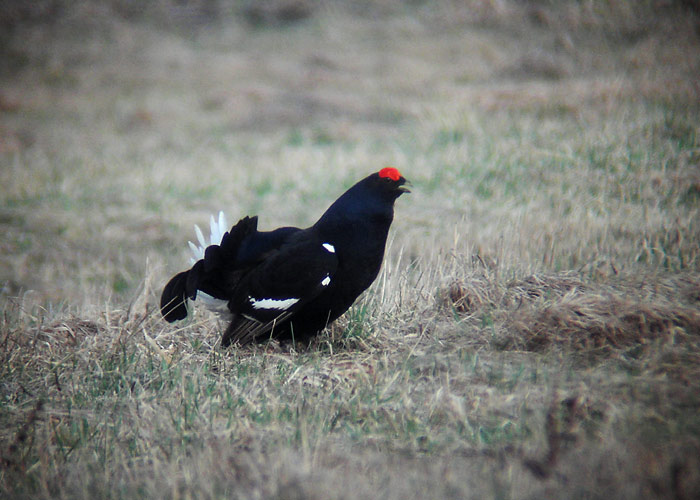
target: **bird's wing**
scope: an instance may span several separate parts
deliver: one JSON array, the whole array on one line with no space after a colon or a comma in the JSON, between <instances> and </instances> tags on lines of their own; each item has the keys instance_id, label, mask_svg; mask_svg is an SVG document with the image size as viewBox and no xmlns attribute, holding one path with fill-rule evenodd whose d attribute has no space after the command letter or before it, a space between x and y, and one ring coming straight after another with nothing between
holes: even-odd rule
<instances>
[{"instance_id":1,"label":"bird's wing","mask_svg":"<svg viewBox=\"0 0 700 500\"><path fill-rule=\"evenodd\" d=\"M257 217L250 218L246 217L223 236L220 244L207 247L203 258L194 265L190 274L194 278L189 283L189 290L198 290L218 300L229 301L245 275L266 260L270 254L277 251L296 233L302 229L291 227L281 228L273 231L261 232L257 231Z\"/></svg>"},{"instance_id":2,"label":"bird's wing","mask_svg":"<svg viewBox=\"0 0 700 500\"><path fill-rule=\"evenodd\" d=\"M305 305L316 297L331 284L338 265L338 260L333 245L314 239L307 239L282 246L279 250L270 254L263 262L248 273L237 288L229 306L236 316L222 338L223 347L235 342L244 344L271 332L276 326L290 318Z\"/></svg>"}]
</instances>

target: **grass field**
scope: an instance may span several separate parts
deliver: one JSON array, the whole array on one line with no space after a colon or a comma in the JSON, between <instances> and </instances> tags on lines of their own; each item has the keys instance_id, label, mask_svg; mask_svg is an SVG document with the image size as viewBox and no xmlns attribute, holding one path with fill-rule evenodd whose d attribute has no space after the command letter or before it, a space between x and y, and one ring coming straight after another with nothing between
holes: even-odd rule
<instances>
[{"instance_id":1,"label":"grass field","mask_svg":"<svg viewBox=\"0 0 700 500\"><path fill-rule=\"evenodd\" d=\"M700 21L697 2L381 1L153 2L143 9L136 1L37 2L35 13L12 1L1 18L0 51L0 498L151 498L408 499L439 498L697 498L700 493ZM414 183L413 193L398 200L385 263L376 283L343 318L307 347L273 343L223 351L217 345L223 325L202 310L183 324L168 325L159 316L156 303L165 280L189 264L187 241L219 209L231 220L258 213L262 229L311 224L350 184L388 164L395 166Z\"/></svg>"}]
</instances>

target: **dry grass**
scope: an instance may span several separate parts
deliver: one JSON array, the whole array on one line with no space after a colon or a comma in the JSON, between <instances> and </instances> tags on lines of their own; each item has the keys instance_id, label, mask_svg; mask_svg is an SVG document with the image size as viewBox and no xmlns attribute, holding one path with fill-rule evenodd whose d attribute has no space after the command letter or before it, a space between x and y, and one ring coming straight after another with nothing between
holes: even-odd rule
<instances>
[{"instance_id":1,"label":"dry grass","mask_svg":"<svg viewBox=\"0 0 700 500\"><path fill-rule=\"evenodd\" d=\"M697 17L692 3L658 2L362 2L155 2L140 11L133 2L54 2L55 17L17 7L0 14L2 62L0 112L0 497L16 498L695 498L700 488L700 199ZM335 197L358 178L388 163L397 166L417 188L399 202L385 265L376 284L350 312L309 346L268 344L223 352L217 346L222 325L204 312L180 325L165 325L155 309L161 285L185 264L192 227L223 207L229 218L258 213L263 227L310 224Z\"/></svg>"},{"instance_id":2,"label":"dry grass","mask_svg":"<svg viewBox=\"0 0 700 500\"><path fill-rule=\"evenodd\" d=\"M536 351L545 350L557 345L568 351L608 351L646 343L663 338L673 341L676 336L691 338L700 334L700 312L697 307L700 294L700 275L689 273L667 277L663 280L656 276L639 281L639 277L627 277L608 280L603 284L584 281L571 272L547 275L534 275L506 283L473 275L462 281L455 281L439 293L441 304L459 314L471 317L487 313L500 315L508 333L504 346Z\"/></svg>"}]
</instances>

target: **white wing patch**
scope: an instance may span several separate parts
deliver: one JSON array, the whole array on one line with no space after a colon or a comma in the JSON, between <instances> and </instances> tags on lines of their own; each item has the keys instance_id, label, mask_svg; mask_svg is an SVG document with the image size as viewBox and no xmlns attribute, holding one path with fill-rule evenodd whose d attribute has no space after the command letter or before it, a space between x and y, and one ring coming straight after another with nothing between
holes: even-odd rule
<instances>
[{"instance_id":1,"label":"white wing patch","mask_svg":"<svg viewBox=\"0 0 700 500\"><path fill-rule=\"evenodd\" d=\"M299 301L299 298L279 299L256 299L250 296L248 299L254 309L272 309L276 310L283 311L288 309Z\"/></svg>"},{"instance_id":2,"label":"white wing patch","mask_svg":"<svg viewBox=\"0 0 700 500\"><path fill-rule=\"evenodd\" d=\"M207 241L198 225L194 226L197 239L199 246L190 241L188 243L189 247L192 252L193 256L190 260L192 264L204 258L206 248L211 245L216 245L220 244L222 239L228 228L227 222L223 211L220 211L218 215L218 221L212 214L210 217L210 235L209 244Z\"/></svg>"},{"instance_id":3,"label":"white wing patch","mask_svg":"<svg viewBox=\"0 0 700 500\"><path fill-rule=\"evenodd\" d=\"M331 253L335 253L335 249L333 245L329 243L323 243L322 245L327 251Z\"/></svg>"},{"instance_id":4,"label":"white wing patch","mask_svg":"<svg viewBox=\"0 0 700 500\"><path fill-rule=\"evenodd\" d=\"M327 287L329 283L330 285L331 279L329 275L325 275L327 276L321 281L321 285L325 287L326 285Z\"/></svg>"}]
</instances>

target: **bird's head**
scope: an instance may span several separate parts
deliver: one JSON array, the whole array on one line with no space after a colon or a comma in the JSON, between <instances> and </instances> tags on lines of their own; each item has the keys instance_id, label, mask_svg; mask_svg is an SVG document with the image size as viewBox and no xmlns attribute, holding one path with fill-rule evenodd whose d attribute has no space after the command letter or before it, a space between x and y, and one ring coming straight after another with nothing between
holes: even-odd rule
<instances>
[{"instance_id":1,"label":"bird's head","mask_svg":"<svg viewBox=\"0 0 700 500\"><path fill-rule=\"evenodd\" d=\"M402 176L398 169L391 167L386 167L367 178L368 184L374 189L380 192L383 198L394 200L404 193L410 193L410 189L411 183Z\"/></svg>"},{"instance_id":2,"label":"bird's head","mask_svg":"<svg viewBox=\"0 0 700 500\"><path fill-rule=\"evenodd\" d=\"M395 200L404 193L411 192L408 188L411 184L404 178L396 168L387 167L366 177L358 182L335 201L318 221L316 226L336 227L341 221L354 220L382 220L390 224L393 217L393 208Z\"/></svg>"}]
</instances>

